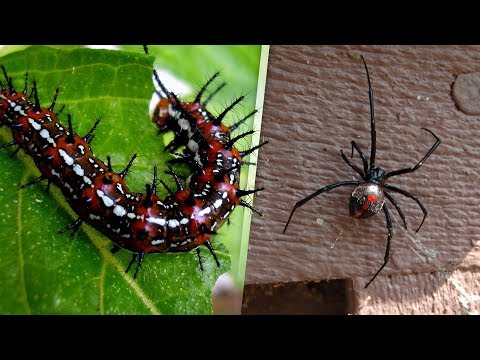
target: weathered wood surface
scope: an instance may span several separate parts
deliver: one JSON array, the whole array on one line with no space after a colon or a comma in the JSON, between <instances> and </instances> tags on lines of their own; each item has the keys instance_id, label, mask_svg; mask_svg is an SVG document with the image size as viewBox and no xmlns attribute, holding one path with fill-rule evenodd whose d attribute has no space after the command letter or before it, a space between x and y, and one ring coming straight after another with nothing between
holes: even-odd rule
<instances>
[{"instance_id":1,"label":"weathered wood surface","mask_svg":"<svg viewBox=\"0 0 480 360\"><path fill-rule=\"evenodd\" d=\"M271 142L260 151L258 159L257 185L267 188L255 198L255 205L265 213L265 218L253 217L247 265L246 284L341 279L354 279L353 301L357 304L357 313L478 313L480 309L480 142L480 120L478 115L468 115L460 110L452 96L452 88L458 74L480 73L480 46L271 46L262 127L262 138ZM360 54L367 60L375 98L375 110L377 129L377 165L388 171L412 166L417 163L434 143L434 137L419 128L429 128L442 139L442 144L417 172L389 179L389 183L416 194L423 202L429 213L421 231L415 233L423 215L415 202L398 194L394 194L407 218L408 231L403 228L400 217L391 204L394 229L390 263L367 290L362 288L383 262L386 242L385 216L381 213L370 219L356 221L348 216L348 199L353 187L343 187L321 195L297 210L285 235L282 231L291 209L296 202L325 185L336 181L357 179L356 173L340 158L340 149L350 156L350 142L355 139L366 154L370 155L370 125L367 80ZM480 101L480 88L474 79L457 95L457 101ZM361 164L359 157L355 155L355 163Z\"/></svg>"}]
</instances>

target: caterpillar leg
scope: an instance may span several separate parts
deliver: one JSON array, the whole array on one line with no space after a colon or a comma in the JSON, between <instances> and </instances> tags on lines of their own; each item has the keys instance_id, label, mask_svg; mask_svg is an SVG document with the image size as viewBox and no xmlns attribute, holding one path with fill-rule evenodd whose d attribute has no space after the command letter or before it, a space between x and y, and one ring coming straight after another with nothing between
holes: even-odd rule
<instances>
[{"instance_id":1,"label":"caterpillar leg","mask_svg":"<svg viewBox=\"0 0 480 360\"><path fill-rule=\"evenodd\" d=\"M71 230L71 236L73 237L75 234L79 229L83 222L84 221L79 218L77 220L65 228L60 230L59 229L59 233L63 233L69 230Z\"/></svg>"},{"instance_id":2,"label":"caterpillar leg","mask_svg":"<svg viewBox=\"0 0 480 360\"><path fill-rule=\"evenodd\" d=\"M114 245L110 251L112 255L116 254L121 248L120 246L116 245Z\"/></svg>"},{"instance_id":3,"label":"caterpillar leg","mask_svg":"<svg viewBox=\"0 0 480 360\"><path fill-rule=\"evenodd\" d=\"M145 256L145 252L141 252L137 254L137 253L132 254L132 258L128 265L126 271L125 269L125 273L128 273L131 267L135 261L138 255L139 258L137 264L137 266L133 277L135 280L143 262Z\"/></svg>"},{"instance_id":4,"label":"caterpillar leg","mask_svg":"<svg viewBox=\"0 0 480 360\"><path fill-rule=\"evenodd\" d=\"M201 255L200 249L197 247L195 250L197 255L200 268L200 269L203 273L204 269Z\"/></svg>"},{"instance_id":5,"label":"caterpillar leg","mask_svg":"<svg viewBox=\"0 0 480 360\"><path fill-rule=\"evenodd\" d=\"M221 267L221 265L217 256L209 240L205 244L205 245L208 249L214 258L214 259L216 263L219 268Z\"/></svg>"}]
</instances>

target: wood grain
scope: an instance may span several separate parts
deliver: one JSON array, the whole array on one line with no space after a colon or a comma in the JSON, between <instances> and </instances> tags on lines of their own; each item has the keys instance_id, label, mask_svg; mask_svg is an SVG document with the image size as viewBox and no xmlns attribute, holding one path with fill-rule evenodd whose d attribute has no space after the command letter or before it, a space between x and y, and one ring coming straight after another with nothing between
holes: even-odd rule
<instances>
[{"instance_id":1,"label":"wood grain","mask_svg":"<svg viewBox=\"0 0 480 360\"><path fill-rule=\"evenodd\" d=\"M460 291L449 285L452 272L464 282L462 286L467 293L479 295L480 221L480 121L478 116L468 115L458 109L452 97L452 87L458 74L480 73L480 46L270 46L270 52L262 126L262 140L270 140L270 144L261 149L258 158L257 185L267 188L255 198L255 206L265 213L265 218L253 217L247 264L246 284L251 284L338 279L354 279L355 289L353 293L360 307L369 295L372 299L358 313L460 313L465 310L459 304ZM297 210L286 233L282 232L291 209L296 202L325 185L341 180L356 180L358 175L340 158L340 149L350 155L350 141L355 140L368 156L370 151L370 127L367 79L361 58L362 53L367 62L374 92L377 130L377 165L388 171L412 166L418 162L436 140L420 127L429 128L442 139L442 144L417 172L388 179L389 183L416 194L428 209L428 216L421 230L415 233L423 215L415 202L398 194L394 195L405 213L409 230L405 230L395 209L391 206L394 226L390 263L366 291L362 287L382 264L386 243L385 216L381 213L371 219L355 220L348 216L348 199L353 187L343 187L321 195ZM356 154L355 163L362 164ZM435 294L444 293L439 299Z\"/></svg>"}]
</instances>

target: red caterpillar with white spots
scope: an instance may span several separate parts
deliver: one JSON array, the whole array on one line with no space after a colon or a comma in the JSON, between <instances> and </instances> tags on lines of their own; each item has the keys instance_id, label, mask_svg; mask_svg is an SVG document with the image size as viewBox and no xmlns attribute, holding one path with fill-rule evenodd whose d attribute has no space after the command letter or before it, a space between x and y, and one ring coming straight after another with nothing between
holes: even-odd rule
<instances>
[{"instance_id":1,"label":"red caterpillar with white spots","mask_svg":"<svg viewBox=\"0 0 480 360\"><path fill-rule=\"evenodd\" d=\"M74 234L84 221L102 233L115 243L114 252L122 248L133 252L132 260L126 269L127 273L138 256L135 278L147 253L196 251L202 268L199 246L205 244L220 266L210 242L211 237L238 204L256 210L240 197L262 189L246 191L238 189L238 179L243 157L258 149L261 145L241 153L232 146L236 141L252 131L230 140L230 131L245 121L252 113L235 125L229 128L221 124L223 117L241 98L235 102L216 118L205 110L205 106L214 94L201 104L202 94L217 74L203 87L194 102L188 103L181 101L161 85L167 96L160 101L153 119L161 131L174 130L175 139L168 149L173 150L182 145L187 145L181 160L189 164L194 171L187 190L183 187L176 174L172 170L178 189L162 200L156 193L156 165L152 185L146 184L146 194L131 192L124 180L136 156L135 154L121 173L113 172L108 156L106 164L94 155L89 145L93 132L99 121L95 122L93 127L83 138L73 132L70 114L67 127L59 121L54 110L58 93L58 88L49 108L42 108L39 102L36 83L33 81L33 103L27 95L27 78L24 91L18 93L2 65L6 86L0 81L0 126L7 126L11 129L14 141L0 146L0 148L16 145L32 157L41 173L40 177L21 187L25 187L45 179L50 183L57 185L78 217L74 223L61 231L71 230ZM159 84L158 74L154 73Z\"/></svg>"}]
</instances>

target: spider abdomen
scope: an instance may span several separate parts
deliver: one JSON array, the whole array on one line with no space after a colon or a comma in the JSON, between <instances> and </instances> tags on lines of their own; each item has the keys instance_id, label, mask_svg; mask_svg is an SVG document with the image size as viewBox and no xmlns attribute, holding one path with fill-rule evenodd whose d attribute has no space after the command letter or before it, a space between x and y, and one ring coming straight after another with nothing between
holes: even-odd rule
<instances>
[{"instance_id":1,"label":"spider abdomen","mask_svg":"<svg viewBox=\"0 0 480 360\"><path fill-rule=\"evenodd\" d=\"M350 197L349 205L350 215L355 218L360 219L367 218L376 214L381 211L385 202L385 197L382 188L377 184L367 182L360 185L355 188Z\"/></svg>"}]
</instances>

